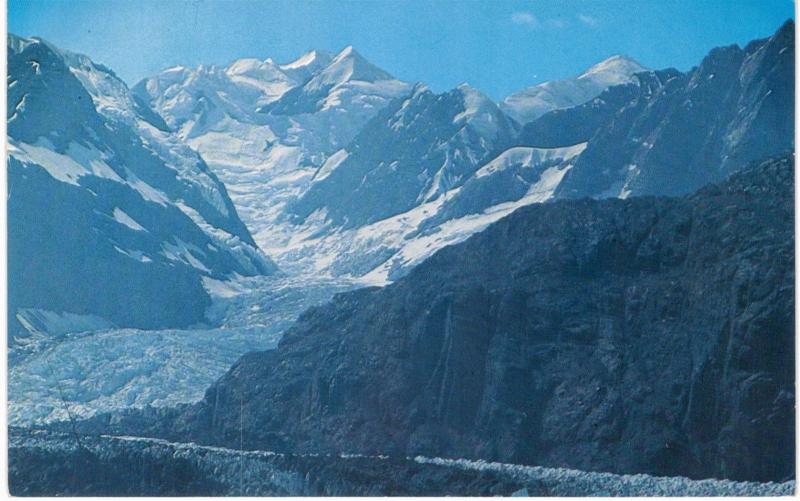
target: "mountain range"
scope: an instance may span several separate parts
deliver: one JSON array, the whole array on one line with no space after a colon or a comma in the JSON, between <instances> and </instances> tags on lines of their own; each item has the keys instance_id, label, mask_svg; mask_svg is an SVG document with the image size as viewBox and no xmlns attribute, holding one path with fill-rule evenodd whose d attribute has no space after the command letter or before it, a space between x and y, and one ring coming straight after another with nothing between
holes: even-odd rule
<instances>
[{"instance_id":1,"label":"mountain range","mask_svg":"<svg viewBox=\"0 0 800 501\"><path fill-rule=\"evenodd\" d=\"M521 206L560 198L633 196L641 194L681 195L723 178L752 161L792 149L793 113L782 108L792 90L794 35L791 21L773 36L745 46L715 49L696 67L685 73L674 70L649 71L628 57L614 55L571 80L544 83L508 97L499 105L468 84L438 95L421 84L404 84L371 64L350 47L333 57L316 50L287 65L251 60L236 61L227 68L170 69L135 86L136 92L170 123L189 144L198 149L223 180L261 248L283 268L303 273L347 276L382 285L400 277L437 250L465 238ZM272 90L252 93L253 83L238 76L246 71L270 76L258 81Z\"/></svg>"},{"instance_id":2,"label":"mountain range","mask_svg":"<svg viewBox=\"0 0 800 501\"><path fill-rule=\"evenodd\" d=\"M794 333L794 22L788 21L769 38L713 50L691 70L647 69L626 56L613 56L571 79L539 84L496 102L468 83L443 93L396 78L349 47L334 55L316 49L285 65L269 59L240 59L227 66L171 67L129 88L111 69L37 38L8 37L9 361L14 370L12 404L48 389L54 378L82 379L79 423L58 380L58 397L70 421L47 405L29 415L64 431L156 437L211 446L288 452L467 458L599 471L755 481L787 481L794 471ZM239 361L208 387L241 354Z\"/></svg>"}]
</instances>

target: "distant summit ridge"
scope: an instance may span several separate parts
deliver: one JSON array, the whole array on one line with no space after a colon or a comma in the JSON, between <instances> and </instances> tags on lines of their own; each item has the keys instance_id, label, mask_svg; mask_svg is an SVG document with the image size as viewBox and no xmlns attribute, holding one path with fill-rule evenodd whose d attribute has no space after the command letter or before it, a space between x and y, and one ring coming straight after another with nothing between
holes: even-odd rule
<instances>
[{"instance_id":1,"label":"distant summit ridge","mask_svg":"<svg viewBox=\"0 0 800 501\"><path fill-rule=\"evenodd\" d=\"M501 102L501 108L513 118L522 124L530 122L550 111L578 106L594 98L611 86L634 82L633 74L649 70L630 57L623 55L614 55L594 65L576 78L545 82L525 89L509 96Z\"/></svg>"}]
</instances>

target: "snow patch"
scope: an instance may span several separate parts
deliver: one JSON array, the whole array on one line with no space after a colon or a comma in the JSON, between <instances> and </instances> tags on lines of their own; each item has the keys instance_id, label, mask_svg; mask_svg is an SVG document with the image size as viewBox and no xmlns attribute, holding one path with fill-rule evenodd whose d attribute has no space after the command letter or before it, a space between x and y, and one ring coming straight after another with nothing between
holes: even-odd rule
<instances>
[{"instance_id":1,"label":"snow patch","mask_svg":"<svg viewBox=\"0 0 800 501\"><path fill-rule=\"evenodd\" d=\"M207 292L213 297L228 298L236 297L246 292L246 289L235 281L223 281L204 276L202 279L203 285Z\"/></svg>"},{"instance_id":2,"label":"snow patch","mask_svg":"<svg viewBox=\"0 0 800 501\"><path fill-rule=\"evenodd\" d=\"M116 207L113 212L113 219L119 223L135 231L147 231L147 230L121 209Z\"/></svg>"},{"instance_id":3,"label":"snow patch","mask_svg":"<svg viewBox=\"0 0 800 501\"><path fill-rule=\"evenodd\" d=\"M193 255L192 250L204 256L204 252L192 244L188 244L178 237L173 237L175 244L168 242L163 242L161 248L164 256L171 260L184 263L189 265L204 273L210 274L211 270L204 265L198 258Z\"/></svg>"},{"instance_id":4,"label":"snow patch","mask_svg":"<svg viewBox=\"0 0 800 501\"><path fill-rule=\"evenodd\" d=\"M584 142L569 147L549 148L516 147L506 150L493 160L484 166L475 173L476 178L487 176L506 169L508 167L517 165L525 167L531 167L545 162L561 160L563 161L570 160L583 152L589 143Z\"/></svg>"},{"instance_id":5,"label":"snow patch","mask_svg":"<svg viewBox=\"0 0 800 501\"><path fill-rule=\"evenodd\" d=\"M313 178L313 182L319 182L326 178L347 159L349 154L345 149L341 149L329 157L323 165L319 169Z\"/></svg>"},{"instance_id":6,"label":"snow patch","mask_svg":"<svg viewBox=\"0 0 800 501\"><path fill-rule=\"evenodd\" d=\"M24 165L37 165L43 168L50 176L59 181L80 187L79 179L84 176L91 175L124 184L125 182L103 159L103 153L92 147L87 147L74 142L69 144L64 154L57 153L53 144L45 138L39 138L35 144L29 144L9 138L8 145L8 152L10 156L18 160Z\"/></svg>"}]
</instances>

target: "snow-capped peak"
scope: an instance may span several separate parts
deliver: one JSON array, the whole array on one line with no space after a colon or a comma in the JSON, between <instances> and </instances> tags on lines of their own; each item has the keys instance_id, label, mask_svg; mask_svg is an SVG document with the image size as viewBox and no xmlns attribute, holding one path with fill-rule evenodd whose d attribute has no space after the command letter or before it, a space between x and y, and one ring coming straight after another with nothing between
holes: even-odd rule
<instances>
[{"instance_id":1,"label":"snow-capped peak","mask_svg":"<svg viewBox=\"0 0 800 501\"><path fill-rule=\"evenodd\" d=\"M633 75L639 72L648 71L645 67L629 57L621 55L614 55L594 65L579 76L569 79L549 81L527 88L506 98L501 105L503 110L522 124L529 122L550 111L567 108L585 103L596 97L609 87L636 81Z\"/></svg>"},{"instance_id":2,"label":"snow-capped peak","mask_svg":"<svg viewBox=\"0 0 800 501\"><path fill-rule=\"evenodd\" d=\"M7 44L8 50L14 53L19 53L31 44L40 42L35 38L23 38L12 33L8 33L7 38Z\"/></svg>"},{"instance_id":3,"label":"snow-capped peak","mask_svg":"<svg viewBox=\"0 0 800 501\"><path fill-rule=\"evenodd\" d=\"M227 67L226 72L230 74L246 74L251 73L254 71L262 70L266 68L274 68L275 66L272 60L269 58L263 61L253 58L243 58L235 61Z\"/></svg>"},{"instance_id":4,"label":"snow-capped peak","mask_svg":"<svg viewBox=\"0 0 800 501\"><path fill-rule=\"evenodd\" d=\"M281 69L286 70L295 70L319 65L320 64L325 65L329 64L332 58L331 55L326 52L318 50L312 50L307 52L295 60L289 63L281 65Z\"/></svg>"},{"instance_id":5,"label":"snow-capped peak","mask_svg":"<svg viewBox=\"0 0 800 501\"><path fill-rule=\"evenodd\" d=\"M648 71L646 68L633 59L623 55L615 55L594 65L577 78L582 79L589 78L598 81L602 81L610 85L625 83L630 82L634 74L643 71Z\"/></svg>"},{"instance_id":6,"label":"snow-capped peak","mask_svg":"<svg viewBox=\"0 0 800 501\"><path fill-rule=\"evenodd\" d=\"M285 82L287 86L291 85L294 81L270 58L262 61L254 58L247 58L235 61L225 69L225 73L232 77L238 76L250 78L262 82Z\"/></svg>"},{"instance_id":7,"label":"snow-capped peak","mask_svg":"<svg viewBox=\"0 0 800 501\"><path fill-rule=\"evenodd\" d=\"M105 116L130 122L142 119L141 114L143 110L137 107L126 85L112 70L101 64L93 62L88 56L62 49L39 37L33 37L25 39L12 35L8 35L9 49L18 53L30 46L42 46L63 62L69 70L79 81L91 97L97 111Z\"/></svg>"},{"instance_id":8,"label":"snow-capped peak","mask_svg":"<svg viewBox=\"0 0 800 501\"><path fill-rule=\"evenodd\" d=\"M348 81L359 81L374 82L384 80L394 80L390 74L375 66L364 58L352 47L352 46L348 46L337 54L328 66L313 78L307 85L307 89L312 90L338 85Z\"/></svg>"},{"instance_id":9,"label":"snow-capped peak","mask_svg":"<svg viewBox=\"0 0 800 501\"><path fill-rule=\"evenodd\" d=\"M483 135L488 138L493 138L497 134L497 130L502 113L491 99L480 91L466 83L462 83L457 87L456 91L460 94L463 101L464 110L454 117L454 123L469 123Z\"/></svg>"},{"instance_id":10,"label":"snow-capped peak","mask_svg":"<svg viewBox=\"0 0 800 501\"><path fill-rule=\"evenodd\" d=\"M349 57L361 57L359 53L356 51L352 45L348 45L337 54L334 60L340 60Z\"/></svg>"},{"instance_id":11,"label":"snow-capped peak","mask_svg":"<svg viewBox=\"0 0 800 501\"><path fill-rule=\"evenodd\" d=\"M476 88L465 82L457 86L457 90L463 98L466 108L470 110L477 111L483 109L497 109L494 103L491 99Z\"/></svg>"}]
</instances>

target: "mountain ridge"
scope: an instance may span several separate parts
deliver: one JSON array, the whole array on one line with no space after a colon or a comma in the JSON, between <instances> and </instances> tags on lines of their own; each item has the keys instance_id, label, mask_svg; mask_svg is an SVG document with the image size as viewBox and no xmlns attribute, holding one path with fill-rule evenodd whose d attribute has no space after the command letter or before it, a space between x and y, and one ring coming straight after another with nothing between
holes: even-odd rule
<instances>
[{"instance_id":1,"label":"mountain ridge","mask_svg":"<svg viewBox=\"0 0 800 501\"><path fill-rule=\"evenodd\" d=\"M594 98L611 86L635 82L634 75L647 69L631 58L621 55L614 55L594 65L574 78L549 81L524 89L505 98L501 103L503 110L523 125L530 122L551 111L578 106Z\"/></svg>"},{"instance_id":2,"label":"mountain ridge","mask_svg":"<svg viewBox=\"0 0 800 501\"><path fill-rule=\"evenodd\" d=\"M64 51L40 39L22 39L12 35L8 37L9 61L8 108L9 236L9 346L34 348L50 335L75 325L102 327L113 325L141 327L184 326L204 321L204 310L210 301L203 278L223 279L234 274L254 275L275 273L275 265L259 251L223 186L201 157L172 135L154 113L137 101L114 73L85 56ZM163 276L171 276L173 280L165 285Z\"/></svg>"}]
</instances>

